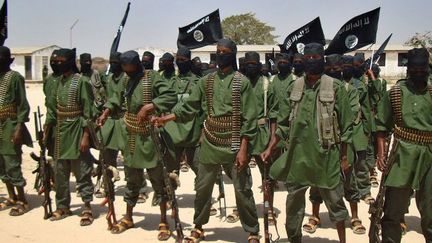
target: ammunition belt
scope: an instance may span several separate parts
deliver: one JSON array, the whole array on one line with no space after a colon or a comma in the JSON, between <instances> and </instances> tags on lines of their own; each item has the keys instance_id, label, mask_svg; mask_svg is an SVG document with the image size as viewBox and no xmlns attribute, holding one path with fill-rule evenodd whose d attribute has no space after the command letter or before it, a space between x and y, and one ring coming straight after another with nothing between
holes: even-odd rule
<instances>
[{"instance_id":1,"label":"ammunition belt","mask_svg":"<svg viewBox=\"0 0 432 243\"><path fill-rule=\"evenodd\" d=\"M70 119L76 118L82 115L82 108L79 106L69 106L65 107L58 105L57 106L57 117L59 120Z\"/></svg>"},{"instance_id":2,"label":"ammunition belt","mask_svg":"<svg viewBox=\"0 0 432 243\"><path fill-rule=\"evenodd\" d=\"M0 85L0 106L3 106L5 101L5 96L9 87L10 83L12 79L13 73L13 71L9 70L11 71L6 72L2 78L1 76Z\"/></svg>"},{"instance_id":3,"label":"ammunition belt","mask_svg":"<svg viewBox=\"0 0 432 243\"><path fill-rule=\"evenodd\" d=\"M139 123L137 116L138 115L128 112L126 112L124 118L125 123L128 131L131 132L147 136L149 133L148 126L152 124L151 123L150 121L146 121L143 123Z\"/></svg>"},{"instance_id":4,"label":"ammunition belt","mask_svg":"<svg viewBox=\"0 0 432 243\"><path fill-rule=\"evenodd\" d=\"M432 144L432 132L428 131L422 131L414 129L408 128L400 127L397 125L395 125L394 134L396 138L409 142L423 145L428 144Z\"/></svg>"},{"instance_id":5,"label":"ammunition belt","mask_svg":"<svg viewBox=\"0 0 432 243\"><path fill-rule=\"evenodd\" d=\"M204 121L204 126L203 128L204 134L206 138L211 144L222 147L231 147L232 142L231 138L231 134L221 135L223 136L214 134L215 131L210 130L208 126L207 125L207 121Z\"/></svg>"},{"instance_id":6,"label":"ammunition belt","mask_svg":"<svg viewBox=\"0 0 432 243\"><path fill-rule=\"evenodd\" d=\"M7 105L1 106L0 107L0 122L3 121L4 121L9 118L12 119L16 119L17 117L16 103L12 103Z\"/></svg>"},{"instance_id":7,"label":"ammunition belt","mask_svg":"<svg viewBox=\"0 0 432 243\"><path fill-rule=\"evenodd\" d=\"M205 125L210 132L232 132L232 117L230 116L225 116L221 117L208 117L205 121Z\"/></svg>"}]
</instances>

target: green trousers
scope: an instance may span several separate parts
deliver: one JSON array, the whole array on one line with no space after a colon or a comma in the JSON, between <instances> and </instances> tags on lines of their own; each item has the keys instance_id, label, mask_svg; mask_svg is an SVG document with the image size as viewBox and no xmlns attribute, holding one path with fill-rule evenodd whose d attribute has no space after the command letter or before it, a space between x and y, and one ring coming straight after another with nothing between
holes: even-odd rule
<instances>
[{"instance_id":1,"label":"green trousers","mask_svg":"<svg viewBox=\"0 0 432 243\"><path fill-rule=\"evenodd\" d=\"M301 242L302 234L302 225L305 213L305 194L309 186L300 185L296 183L286 183L288 194L286 200L286 222L285 226L289 241L292 243ZM348 216L348 212L345 206L343 199L344 190L342 182L332 189L317 188L324 201L329 212L329 217L332 222L337 222L346 220Z\"/></svg>"},{"instance_id":2,"label":"green trousers","mask_svg":"<svg viewBox=\"0 0 432 243\"><path fill-rule=\"evenodd\" d=\"M252 185L252 179L250 169L247 167L240 171L239 172L233 163L223 164L225 173L232 179L233 183L236 201L236 206L238 210L243 229L247 232L257 234L259 231L259 225L254 197L251 189ZM195 187L196 193L194 204L195 213L194 214L194 224L199 225L205 225L209 220L212 195L214 185L221 165L219 164L207 164L199 163L198 168L199 174L198 174ZM225 192L226 195L230 193Z\"/></svg>"},{"instance_id":3,"label":"green trousers","mask_svg":"<svg viewBox=\"0 0 432 243\"><path fill-rule=\"evenodd\" d=\"M186 161L187 163L195 174L196 175L198 175L198 169L197 162L194 158L197 147L183 147L175 146L176 163L177 171L180 171L180 165L183 152L185 153Z\"/></svg>"},{"instance_id":4,"label":"green trousers","mask_svg":"<svg viewBox=\"0 0 432 243\"><path fill-rule=\"evenodd\" d=\"M89 159L85 159L82 155L81 158L77 160L57 160L55 168L56 194L56 203L57 209L69 209L71 200L69 184L70 178L70 173L73 172L76 178L77 189L81 196L83 202L91 202L93 199L93 193L94 187L91 179L91 175L93 167L93 163Z\"/></svg>"},{"instance_id":5,"label":"green trousers","mask_svg":"<svg viewBox=\"0 0 432 243\"><path fill-rule=\"evenodd\" d=\"M22 155L20 154L18 155L0 155L0 179L5 183L9 183L17 187L23 187L27 184L23 176L21 168L22 159Z\"/></svg>"},{"instance_id":6,"label":"green trousers","mask_svg":"<svg viewBox=\"0 0 432 243\"><path fill-rule=\"evenodd\" d=\"M410 188L403 188L387 187L385 196L384 215L381 221L382 231L382 243L396 243L401 242L401 231L400 222L406 212L407 212L413 190ZM421 216L421 226L423 235L426 243L432 243L432 168L429 168L428 172L426 173L421 182L419 190L416 191L416 204Z\"/></svg>"}]
</instances>

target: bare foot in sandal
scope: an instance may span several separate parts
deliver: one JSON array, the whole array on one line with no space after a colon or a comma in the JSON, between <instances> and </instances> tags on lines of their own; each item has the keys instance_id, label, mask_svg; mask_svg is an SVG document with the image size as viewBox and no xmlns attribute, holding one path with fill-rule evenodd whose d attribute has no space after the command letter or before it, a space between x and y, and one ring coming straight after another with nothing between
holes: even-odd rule
<instances>
[{"instance_id":1,"label":"bare foot in sandal","mask_svg":"<svg viewBox=\"0 0 432 243\"><path fill-rule=\"evenodd\" d=\"M195 228L191 230L191 232L190 236L184 238L184 242L187 243L197 243L201 241L201 240L205 238L204 231L203 229L202 229Z\"/></svg>"},{"instance_id":2,"label":"bare foot in sandal","mask_svg":"<svg viewBox=\"0 0 432 243\"><path fill-rule=\"evenodd\" d=\"M71 209L56 209L58 210L54 211L50 219L51 221L55 221L63 219L73 214L72 213L70 210Z\"/></svg>"},{"instance_id":3,"label":"bare foot in sandal","mask_svg":"<svg viewBox=\"0 0 432 243\"><path fill-rule=\"evenodd\" d=\"M4 201L0 202L0 211L2 211L16 205L17 201L9 198L5 199Z\"/></svg>"},{"instance_id":4,"label":"bare foot in sandal","mask_svg":"<svg viewBox=\"0 0 432 243\"><path fill-rule=\"evenodd\" d=\"M171 236L171 232L168 224L166 223L162 223L162 221L159 225L158 229L159 233L158 232L158 237L157 237L159 241L164 241L168 240Z\"/></svg>"},{"instance_id":5,"label":"bare foot in sandal","mask_svg":"<svg viewBox=\"0 0 432 243\"><path fill-rule=\"evenodd\" d=\"M237 209L234 209L232 213L226 217L228 218L226 219L228 223L237 223L235 222L239 221L240 218L238 217L240 217Z\"/></svg>"},{"instance_id":6,"label":"bare foot in sandal","mask_svg":"<svg viewBox=\"0 0 432 243\"><path fill-rule=\"evenodd\" d=\"M366 228L362 225L362 221L358 218L355 218L351 219L351 227L353 231L353 233L358 234L365 234L366 232Z\"/></svg>"},{"instance_id":7,"label":"bare foot in sandal","mask_svg":"<svg viewBox=\"0 0 432 243\"><path fill-rule=\"evenodd\" d=\"M113 225L113 228L111 229L111 233L115 234L119 234L125 231L134 227L134 224L132 220L130 219L122 218L117 224Z\"/></svg>"},{"instance_id":8,"label":"bare foot in sandal","mask_svg":"<svg viewBox=\"0 0 432 243\"><path fill-rule=\"evenodd\" d=\"M29 207L28 203L20 202L22 201L17 201L15 206L12 207L9 213L10 216L20 216L24 214L29 211Z\"/></svg>"},{"instance_id":9,"label":"bare foot in sandal","mask_svg":"<svg viewBox=\"0 0 432 243\"><path fill-rule=\"evenodd\" d=\"M82 211L81 216L80 225L83 226L88 226L92 224L94 220L93 215L91 209L86 209Z\"/></svg>"},{"instance_id":10,"label":"bare foot in sandal","mask_svg":"<svg viewBox=\"0 0 432 243\"><path fill-rule=\"evenodd\" d=\"M304 224L303 226L303 230L308 233L312 234L315 233L317 228L319 227L320 223L320 218L312 216L308 218L308 223Z\"/></svg>"}]
</instances>

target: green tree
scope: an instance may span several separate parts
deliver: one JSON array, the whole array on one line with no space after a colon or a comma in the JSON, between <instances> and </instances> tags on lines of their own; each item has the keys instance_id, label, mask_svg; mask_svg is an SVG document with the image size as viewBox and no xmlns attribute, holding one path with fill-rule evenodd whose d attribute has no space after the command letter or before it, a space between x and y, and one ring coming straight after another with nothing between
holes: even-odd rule
<instances>
[{"instance_id":1,"label":"green tree","mask_svg":"<svg viewBox=\"0 0 432 243\"><path fill-rule=\"evenodd\" d=\"M432 31L427 31L424 33L417 33L406 41L405 44L417 48L422 47L427 49L431 55L430 54L429 63L431 63L432 65Z\"/></svg>"},{"instance_id":2,"label":"green tree","mask_svg":"<svg viewBox=\"0 0 432 243\"><path fill-rule=\"evenodd\" d=\"M254 45L277 44L276 40L277 36L270 34L276 29L262 22L256 18L254 13L244 13L246 14L233 15L222 20L222 28L224 36L232 39L235 43L240 45L245 44Z\"/></svg>"}]
</instances>

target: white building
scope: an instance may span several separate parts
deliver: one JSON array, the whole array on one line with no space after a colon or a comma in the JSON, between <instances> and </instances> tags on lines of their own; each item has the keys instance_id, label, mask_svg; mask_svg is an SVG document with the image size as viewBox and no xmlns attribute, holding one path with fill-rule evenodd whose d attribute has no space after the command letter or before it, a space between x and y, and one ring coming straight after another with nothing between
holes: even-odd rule
<instances>
[{"instance_id":1,"label":"white building","mask_svg":"<svg viewBox=\"0 0 432 243\"><path fill-rule=\"evenodd\" d=\"M42 71L44 66L47 66L49 72L52 72L51 68L49 64L49 58L54 50L61 48L56 45L49 45L51 46L39 47L11 47L11 54L15 59L10 68L17 71L24 77L26 81L42 81Z\"/></svg>"}]
</instances>

